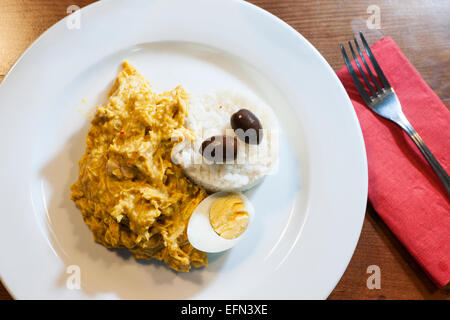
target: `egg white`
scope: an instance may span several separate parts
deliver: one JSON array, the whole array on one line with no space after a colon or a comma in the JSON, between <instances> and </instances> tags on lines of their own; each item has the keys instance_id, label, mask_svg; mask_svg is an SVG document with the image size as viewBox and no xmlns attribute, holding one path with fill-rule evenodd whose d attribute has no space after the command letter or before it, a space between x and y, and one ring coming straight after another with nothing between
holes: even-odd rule
<instances>
[{"instance_id":1,"label":"egg white","mask_svg":"<svg viewBox=\"0 0 450 320\"><path fill-rule=\"evenodd\" d=\"M214 230L210 222L209 215L211 207L217 199L228 196L231 193L223 191L215 193L205 198L195 209L188 223L187 232L188 239L192 246L197 249L204 252L213 253L221 252L229 249L236 245L243 237L249 228L254 218L254 208L253 206L246 196L240 193L235 193L244 201L245 209L249 216L249 222L245 231L238 237L234 239L226 239L218 235Z\"/></svg>"}]
</instances>

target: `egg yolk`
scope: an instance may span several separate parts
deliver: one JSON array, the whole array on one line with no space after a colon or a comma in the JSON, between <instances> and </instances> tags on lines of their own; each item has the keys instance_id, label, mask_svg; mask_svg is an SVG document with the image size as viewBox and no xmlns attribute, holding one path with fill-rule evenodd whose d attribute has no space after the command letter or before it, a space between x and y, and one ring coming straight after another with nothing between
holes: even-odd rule
<instances>
[{"instance_id":1,"label":"egg yolk","mask_svg":"<svg viewBox=\"0 0 450 320\"><path fill-rule=\"evenodd\" d=\"M226 239L233 239L239 237L244 232L248 225L249 221L249 217L248 212L245 211L245 205L241 198L237 195L230 195L216 200L211 207L209 216L212 227L217 234Z\"/></svg>"}]
</instances>

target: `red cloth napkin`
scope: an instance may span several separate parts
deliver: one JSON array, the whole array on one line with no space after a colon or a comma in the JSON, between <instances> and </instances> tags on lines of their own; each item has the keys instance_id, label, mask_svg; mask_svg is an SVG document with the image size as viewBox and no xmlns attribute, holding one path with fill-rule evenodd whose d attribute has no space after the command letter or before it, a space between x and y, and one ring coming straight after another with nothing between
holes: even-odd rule
<instances>
[{"instance_id":1,"label":"red cloth napkin","mask_svg":"<svg viewBox=\"0 0 450 320\"><path fill-rule=\"evenodd\" d=\"M395 124L375 114L366 107L356 88L345 65L337 73L349 95L359 119L365 142L368 162L369 185L368 196L375 210L391 230L439 288L450 282L450 201L442 184L418 149L406 134ZM398 96L405 115L446 171L450 171L450 112L407 59L395 43L389 36L375 43L371 48L379 64Z\"/></svg>"}]
</instances>

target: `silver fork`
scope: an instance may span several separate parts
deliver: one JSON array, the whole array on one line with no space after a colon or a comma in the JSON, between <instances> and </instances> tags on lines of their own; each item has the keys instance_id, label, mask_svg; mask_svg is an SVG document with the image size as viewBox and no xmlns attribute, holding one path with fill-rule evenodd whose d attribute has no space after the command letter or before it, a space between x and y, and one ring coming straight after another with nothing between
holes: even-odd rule
<instances>
[{"instance_id":1,"label":"silver fork","mask_svg":"<svg viewBox=\"0 0 450 320\"><path fill-rule=\"evenodd\" d=\"M376 80L362 52L355 35L353 40L359 54L359 58L353 48L351 41L347 41L359 71L370 93L368 93L359 79L354 69L351 64L344 47L341 43L340 47L347 67L356 87L364 101L370 109L379 115L394 122L406 132L416 145L444 185L448 195L450 195L450 180L449 176L434 156L404 115L402 111L401 105L392 87L382 71L361 31L360 33L361 41L372 65L380 81L381 85ZM359 59L360 59L365 67L369 76L376 88L373 87L362 68Z\"/></svg>"}]
</instances>

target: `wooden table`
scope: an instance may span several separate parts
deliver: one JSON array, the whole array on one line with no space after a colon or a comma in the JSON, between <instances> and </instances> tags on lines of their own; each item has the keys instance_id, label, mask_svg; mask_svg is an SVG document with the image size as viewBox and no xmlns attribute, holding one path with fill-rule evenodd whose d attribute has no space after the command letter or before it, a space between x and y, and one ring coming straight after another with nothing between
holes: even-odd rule
<instances>
[{"instance_id":1,"label":"wooden table","mask_svg":"<svg viewBox=\"0 0 450 320\"><path fill-rule=\"evenodd\" d=\"M336 71L344 64L337 45L352 37L354 31L365 27L367 20L372 13L367 13L369 6L374 5L380 9L380 30L375 31L373 37L379 32L392 37L428 83L448 107L450 102L450 7L450 0L434 1L412 0L393 1L387 0L339 1L251 0L251 2L276 15L295 28L317 48ZM418 265L380 219L369 203L360 239L353 257L344 275L329 298L334 299L449 299L450 287L437 290ZM0 82L14 62L31 43L44 31L66 15L66 10L69 5L75 4L82 7L94 1L88 0L1 0L0 5ZM369 265L378 265L381 270L381 289L368 289L366 283L369 276L366 272ZM10 296L0 283L0 299L10 299Z\"/></svg>"}]
</instances>

